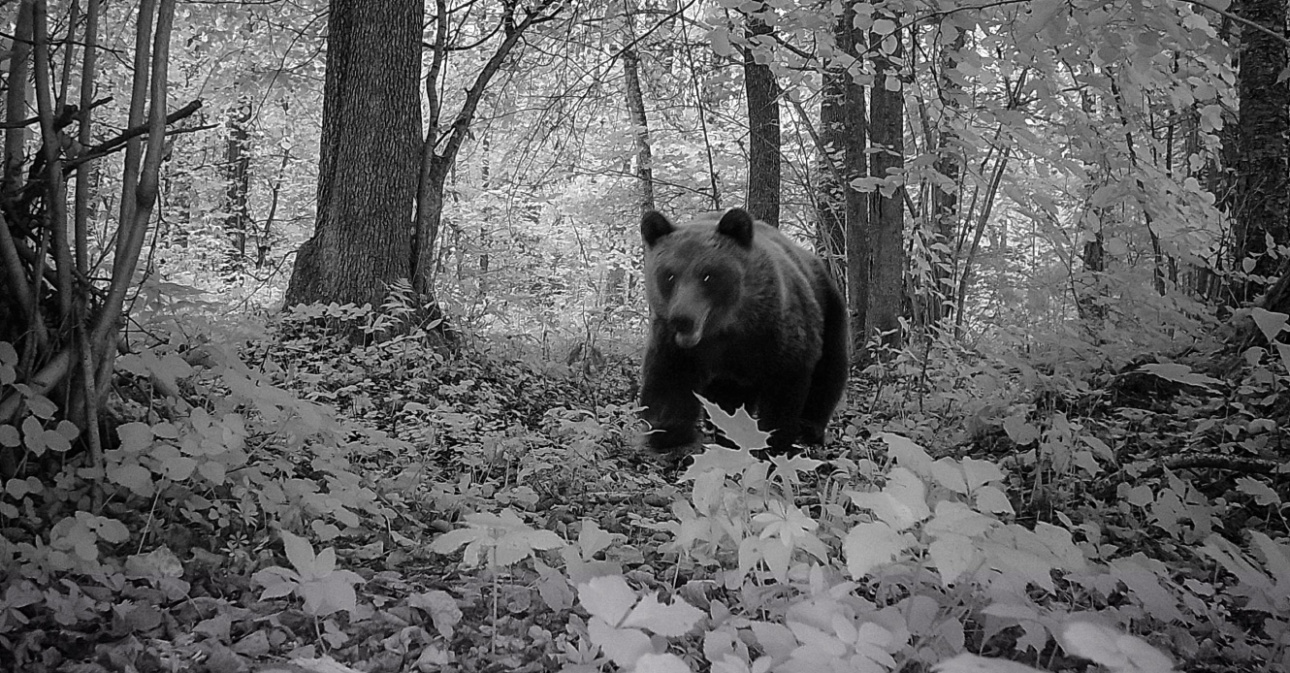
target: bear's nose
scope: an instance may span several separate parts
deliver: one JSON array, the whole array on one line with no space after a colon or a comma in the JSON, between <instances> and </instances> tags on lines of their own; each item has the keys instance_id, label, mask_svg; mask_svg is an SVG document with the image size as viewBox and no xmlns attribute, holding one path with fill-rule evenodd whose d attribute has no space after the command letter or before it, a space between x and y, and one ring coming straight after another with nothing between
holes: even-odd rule
<instances>
[{"instance_id":1,"label":"bear's nose","mask_svg":"<svg viewBox=\"0 0 1290 673\"><path fill-rule=\"evenodd\" d=\"M695 330L695 322L693 318L688 316L673 316L670 321L673 329L679 335L687 335L691 333Z\"/></svg>"}]
</instances>

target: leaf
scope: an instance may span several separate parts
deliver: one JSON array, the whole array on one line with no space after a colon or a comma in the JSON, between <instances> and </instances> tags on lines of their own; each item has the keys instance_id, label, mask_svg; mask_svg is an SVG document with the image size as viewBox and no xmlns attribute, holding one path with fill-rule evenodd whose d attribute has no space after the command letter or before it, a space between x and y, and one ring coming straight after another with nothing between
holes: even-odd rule
<instances>
[{"instance_id":1,"label":"leaf","mask_svg":"<svg viewBox=\"0 0 1290 673\"><path fill-rule=\"evenodd\" d=\"M53 402L43 395L31 395L26 400L27 405L32 414L44 420L51 420L57 412L58 408Z\"/></svg>"},{"instance_id":2,"label":"leaf","mask_svg":"<svg viewBox=\"0 0 1290 673\"><path fill-rule=\"evenodd\" d=\"M1143 640L1110 627L1083 620L1073 620L1063 625L1058 632L1059 642L1068 653L1108 667L1122 673L1168 673L1174 671L1172 660Z\"/></svg>"},{"instance_id":3,"label":"leaf","mask_svg":"<svg viewBox=\"0 0 1290 673\"><path fill-rule=\"evenodd\" d=\"M1000 489L994 486L986 486L976 490L974 497L977 510L984 513L997 514L1015 514L1014 510L1006 494Z\"/></svg>"},{"instance_id":4,"label":"leaf","mask_svg":"<svg viewBox=\"0 0 1290 673\"><path fill-rule=\"evenodd\" d=\"M1221 381L1212 377L1195 372L1187 365L1179 363L1154 363L1141 366L1141 370L1163 379L1183 384L1207 388L1211 385L1222 385Z\"/></svg>"},{"instance_id":5,"label":"leaf","mask_svg":"<svg viewBox=\"0 0 1290 673\"><path fill-rule=\"evenodd\" d=\"M1252 318L1269 343L1275 342L1279 334L1287 328L1287 323L1290 319L1287 314L1269 311L1259 307L1252 307L1251 312Z\"/></svg>"},{"instance_id":6,"label":"leaf","mask_svg":"<svg viewBox=\"0 0 1290 673\"><path fill-rule=\"evenodd\" d=\"M730 40L729 30L724 27L719 27L713 29L708 35L709 40L715 53L719 56L724 57L729 57L734 54L734 50Z\"/></svg>"},{"instance_id":7,"label":"leaf","mask_svg":"<svg viewBox=\"0 0 1290 673\"><path fill-rule=\"evenodd\" d=\"M150 497L153 493L154 486L151 472L145 468L137 465L121 465L107 468L107 479L111 482L126 487L136 494L145 497Z\"/></svg>"},{"instance_id":8,"label":"leaf","mask_svg":"<svg viewBox=\"0 0 1290 673\"><path fill-rule=\"evenodd\" d=\"M976 546L969 538L961 535L944 535L932 541L928 546L928 555L934 567L940 576L943 585L948 588L966 572L979 563L980 555Z\"/></svg>"},{"instance_id":9,"label":"leaf","mask_svg":"<svg viewBox=\"0 0 1290 673\"><path fill-rule=\"evenodd\" d=\"M637 596L622 576L595 577L578 588L579 601L590 614L603 620L608 624L617 627L637 600Z\"/></svg>"},{"instance_id":10,"label":"leaf","mask_svg":"<svg viewBox=\"0 0 1290 673\"><path fill-rule=\"evenodd\" d=\"M925 450L912 441L902 436L890 433L883 433L880 437L887 446L888 453L898 464L909 469L920 476L925 477L930 477L932 460Z\"/></svg>"},{"instance_id":11,"label":"leaf","mask_svg":"<svg viewBox=\"0 0 1290 673\"><path fill-rule=\"evenodd\" d=\"M652 645L648 636L639 630L614 628L597 616L588 621L588 635L592 642L600 647L602 651L621 667L631 670L637 660L653 651Z\"/></svg>"},{"instance_id":12,"label":"leaf","mask_svg":"<svg viewBox=\"0 0 1290 673\"><path fill-rule=\"evenodd\" d=\"M117 434L121 441L121 449L130 453L138 453L147 449L151 444L154 438L152 428L147 424L139 422L130 422L117 427Z\"/></svg>"},{"instance_id":13,"label":"leaf","mask_svg":"<svg viewBox=\"0 0 1290 673\"><path fill-rule=\"evenodd\" d=\"M692 673L692 669L677 655L669 653L656 654L652 653L647 653L637 658L634 673Z\"/></svg>"},{"instance_id":14,"label":"leaf","mask_svg":"<svg viewBox=\"0 0 1290 673\"><path fill-rule=\"evenodd\" d=\"M728 414L718 406L696 393L714 425L730 440L743 449L757 450L767 448L770 434L759 429L756 422L743 407L739 408L734 415Z\"/></svg>"},{"instance_id":15,"label":"leaf","mask_svg":"<svg viewBox=\"0 0 1290 673\"><path fill-rule=\"evenodd\" d=\"M973 491L988 483L1003 481L1004 475L1001 469L995 463L968 457L961 460L960 463L963 470L968 490Z\"/></svg>"},{"instance_id":16,"label":"leaf","mask_svg":"<svg viewBox=\"0 0 1290 673\"><path fill-rule=\"evenodd\" d=\"M316 616L324 616L340 611L354 612L356 606L356 595L352 581L341 573L333 573L324 577L303 582L297 587L296 592L304 598L304 609L306 613Z\"/></svg>"},{"instance_id":17,"label":"leaf","mask_svg":"<svg viewBox=\"0 0 1290 673\"><path fill-rule=\"evenodd\" d=\"M937 673L1043 673L1041 670L1019 663L1003 659L992 659L968 653L964 653L938 663L932 669Z\"/></svg>"},{"instance_id":18,"label":"leaf","mask_svg":"<svg viewBox=\"0 0 1290 673\"><path fill-rule=\"evenodd\" d=\"M296 571L303 577L311 574L315 565L315 553L311 545L307 540L284 529L279 532L282 539L286 556Z\"/></svg>"},{"instance_id":19,"label":"leaf","mask_svg":"<svg viewBox=\"0 0 1290 673\"><path fill-rule=\"evenodd\" d=\"M429 547L432 552L443 554L448 554L453 552L461 546L475 541L486 536L482 530L471 528L463 528L450 531L441 535L431 542Z\"/></svg>"},{"instance_id":20,"label":"leaf","mask_svg":"<svg viewBox=\"0 0 1290 673\"><path fill-rule=\"evenodd\" d=\"M17 447L21 445L21 436L17 428L8 424L0 424L0 446L11 448Z\"/></svg>"},{"instance_id":21,"label":"leaf","mask_svg":"<svg viewBox=\"0 0 1290 673\"><path fill-rule=\"evenodd\" d=\"M623 622L623 627L642 628L662 636L675 637L683 636L693 628L705 614L678 597L671 605L662 605L653 593L644 596Z\"/></svg>"},{"instance_id":22,"label":"leaf","mask_svg":"<svg viewBox=\"0 0 1290 673\"><path fill-rule=\"evenodd\" d=\"M1263 482L1250 477L1241 477L1236 482L1236 491L1252 496L1257 504L1262 506L1279 505L1281 501L1278 493Z\"/></svg>"},{"instance_id":23,"label":"leaf","mask_svg":"<svg viewBox=\"0 0 1290 673\"><path fill-rule=\"evenodd\" d=\"M883 523L861 523L852 528L843 542L843 550L846 556L847 568L852 578L857 580L866 576L877 567L894 561L907 545L898 531Z\"/></svg>"},{"instance_id":24,"label":"leaf","mask_svg":"<svg viewBox=\"0 0 1290 673\"><path fill-rule=\"evenodd\" d=\"M904 467L897 467L892 469L888 476L888 480L882 491L877 493L853 492L848 493L854 504L873 512L876 517L898 531L902 531L927 518L931 513L926 503L926 484L913 473Z\"/></svg>"},{"instance_id":25,"label":"leaf","mask_svg":"<svg viewBox=\"0 0 1290 673\"><path fill-rule=\"evenodd\" d=\"M590 519L583 519L579 533L577 543L581 558L585 560L590 560L599 552L605 549L613 543L614 536L600 528L596 522Z\"/></svg>"},{"instance_id":26,"label":"leaf","mask_svg":"<svg viewBox=\"0 0 1290 673\"><path fill-rule=\"evenodd\" d=\"M1006 418L1003 423L1004 430L1011 440L1019 446L1026 446L1038 440L1040 436L1039 430L1033 424L1026 422L1024 413L1017 413Z\"/></svg>"},{"instance_id":27,"label":"leaf","mask_svg":"<svg viewBox=\"0 0 1290 673\"><path fill-rule=\"evenodd\" d=\"M1251 530L1250 535L1256 550L1263 561L1266 568L1282 589L1290 587L1290 548L1274 541L1265 534L1258 531Z\"/></svg>"}]
</instances>

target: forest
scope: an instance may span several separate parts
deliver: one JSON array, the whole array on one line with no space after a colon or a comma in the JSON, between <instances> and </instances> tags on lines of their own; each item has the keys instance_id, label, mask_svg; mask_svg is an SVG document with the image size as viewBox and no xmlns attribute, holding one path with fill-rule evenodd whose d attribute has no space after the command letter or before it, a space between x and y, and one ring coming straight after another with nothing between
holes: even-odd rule
<instances>
[{"instance_id":1,"label":"forest","mask_svg":"<svg viewBox=\"0 0 1290 673\"><path fill-rule=\"evenodd\" d=\"M1290 671L1290 36L1287 0L0 0L0 672L271 673L499 672L780 673ZM661 277L654 245L677 222L717 222L717 236L744 211L769 226L729 230L796 243L823 269L809 282L837 302L823 328L849 363L826 368L846 390L821 440L776 445L769 405L701 404L702 439L667 453L651 449L648 401L660 382L698 374L656 364ZM816 325L779 266L740 276L744 294L790 302L723 330ZM725 351L729 365L778 372L794 354Z\"/></svg>"}]
</instances>

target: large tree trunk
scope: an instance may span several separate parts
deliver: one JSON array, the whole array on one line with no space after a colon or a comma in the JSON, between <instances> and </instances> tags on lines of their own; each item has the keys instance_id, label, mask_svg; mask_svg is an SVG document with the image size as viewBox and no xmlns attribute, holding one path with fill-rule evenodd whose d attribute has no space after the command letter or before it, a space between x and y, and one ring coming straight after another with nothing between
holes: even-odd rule
<instances>
[{"instance_id":1,"label":"large tree trunk","mask_svg":"<svg viewBox=\"0 0 1290 673\"><path fill-rule=\"evenodd\" d=\"M649 127L640 80L641 63L636 45L635 14L637 10L635 2L629 2L626 8L625 46L620 55L623 67L625 93L628 115L633 127L635 151L635 170L639 201L640 214L657 209L654 190L652 167L653 163ZM602 305L613 308L626 298L626 268L620 263L615 263L610 270L604 287ZM618 232L609 231L608 235L613 236L615 250L619 248Z\"/></svg>"},{"instance_id":2,"label":"large tree trunk","mask_svg":"<svg viewBox=\"0 0 1290 673\"><path fill-rule=\"evenodd\" d=\"M373 4L361 0L331 0L315 235L299 250L286 296L286 304L330 302L379 305L389 283L410 275L412 209L417 188L420 140L420 106L418 89L424 6L421 0L390 0Z\"/></svg>"},{"instance_id":3,"label":"large tree trunk","mask_svg":"<svg viewBox=\"0 0 1290 673\"><path fill-rule=\"evenodd\" d=\"M768 64L756 61L758 50L746 46L743 50L745 84L750 135L749 140L749 166L746 210L755 217L775 227L779 227L781 174L780 146L779 87ZM759 37L769 35L772 29L758 16L769 9L763 4L747 15L747 34L751 43L756 44Z\"/></svg>"},{"instance_id":4,"label":"large tree trunk","mask_svg":"<svg viewBox=\"0 0 1290 673\"><path fill-rule=\"evenodd\" d=\"M1278 246L1289 242L1290 195L1287 191L1289 171L1287 145L1290 134L1290 88L1280 77L1290 53L1284 41L1248 26L1241 29L1238 79L1240 156L1237 166L1236 220L1234 234L1237 271L1246 271L1254 277L1244 282L1238 281L1232 292L1237 302L1249 302L1266 289L1272 278L1283 271L1282 261L1266 255L1268 237ZM1240 6L1242 16L1279 35L1286 35L1286 0L1245 0Z\"/></svg>"},{"instance_id":5,"label":"large tree trunk","mask_svg":"<svg viewBox=\"0 0 1290 673\"><path fill-rule=\"evenodd\" d=\"M883 340L887 345L900 344L899 321L901 313L905 251L903 243L903 185L897 189L873 192L869 198L871 264L869 276L865 339L880 333L892 332ZM889 58L899 58L902 52L899 32L888 36L870 36L875 44L880 40L895 40L894 50L889 54L879 51L874 63L878 78L871 90L870 140L874 150L870 156L870 175L883 180L891 177L891 171L903 168L903 99L899 88L892 89L884 80L898 76L898 70Z\"/></svg>"}]
</instances>

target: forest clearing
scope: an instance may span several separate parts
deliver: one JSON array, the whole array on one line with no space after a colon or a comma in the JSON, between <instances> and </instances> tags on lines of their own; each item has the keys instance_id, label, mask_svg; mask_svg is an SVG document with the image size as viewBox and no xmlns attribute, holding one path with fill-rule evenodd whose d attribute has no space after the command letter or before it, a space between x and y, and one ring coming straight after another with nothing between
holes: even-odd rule
<instances>
[{"instance_id":1,"label":"forest clearing","mask_svg":"<svg viewBox=\"0 0 1290 673\"><path fill-rule=\"evenodd\" d=\"M0 199L0 672L1024 673L1028 672L1290 671L1290 53L1287 0L15 0L0 2L3 162Z\"/></svg>"}]
</instances>

